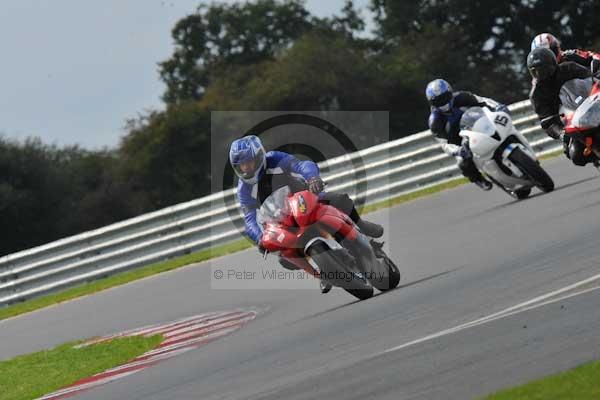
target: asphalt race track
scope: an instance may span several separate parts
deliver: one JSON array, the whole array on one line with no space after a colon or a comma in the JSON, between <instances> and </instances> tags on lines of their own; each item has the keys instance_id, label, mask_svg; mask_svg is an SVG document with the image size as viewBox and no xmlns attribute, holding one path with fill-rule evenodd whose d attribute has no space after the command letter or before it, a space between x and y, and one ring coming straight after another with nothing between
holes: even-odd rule
<instances>
[{"instance_id":1,"label":"asphalt race track","mask_svg":"<svg viewBox=\"0 0 600 400\"><path fill-rule=\"evenodd\" d=\"M556 192L517 203L498 189L485 193L471 184L368 216L387 225L389 237L386 246L404 273L401 288L360 303L339 289L322 296L315 281L313 290L210 290L211 268L207 264L184 268L0 323L0 359L53 346L66 341L102 335L156 323L171 321L205 312L247 308L259 310L257 318L233 334L133 375L77 396L82 399L429 399L469 399L600 358L600 265L600 175L593 167L577 168L562 158L544 162L557 185ZM212 261L214 266L245 270L264 262L254 249Z\"/></svg>"}]
</instances>

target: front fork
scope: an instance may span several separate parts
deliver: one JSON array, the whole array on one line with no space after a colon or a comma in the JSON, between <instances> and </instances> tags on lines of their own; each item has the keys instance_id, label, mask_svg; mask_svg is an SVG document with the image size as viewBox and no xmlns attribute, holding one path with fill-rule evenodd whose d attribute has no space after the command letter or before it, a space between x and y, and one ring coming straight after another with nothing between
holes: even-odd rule
<instances>
[{"instance_id":1,"label":"front fork","mask_svg":"<svg viewBox=\"0 0 600 400\"><path fill-rule=\"evenodd\" d=\"M369 270L369 266L373 266L379 262L375 253L374 249L369 240L363 233L359 233L355 240L344 239L342 243L363 266L363 270Z\"/></svg>"},{"instance_id":2,"label":"front fork","mask_svg":"<svg viewBox=\"0 0 600 400\"><path fill-rule=\"evenodd\" d=\"M583 154L585 157L589 157L593 152L593 139L591 136L587 136L585 139L585 148L583 152Z\"/></svg>"},{"instance_id":3,"label":"front fork","mask_svg":"<svg viewBox=\"0 0 600 400\"><path fill-rule=\"evenodd\" d=\"M298 268L302 270L316 278L320 278L320 270L312 265L316 265L308 255L304 257L299 256L296 249L290 249L290 252L282 252L281 255L283 257L288 261L295 265Z\"/></svg>"},{"instance_id":4,"label":"front fork","mask_svg":"<svg viewBox=\"0 0 600 400\"><path fill-rule=\"evenodd\" d=\"M289 249L281 254L284 257L291 262L297 267L305 271L314 277L320 279L321 272L319 267L310 256L306 253L306 249L309 247L312 240L322 240L328 243L328 246L333 249L341 246L329 232L324 229L320 228L317 236L305 245L304 257L300 256L298 249Z\"/></svg>"}]
</instances>

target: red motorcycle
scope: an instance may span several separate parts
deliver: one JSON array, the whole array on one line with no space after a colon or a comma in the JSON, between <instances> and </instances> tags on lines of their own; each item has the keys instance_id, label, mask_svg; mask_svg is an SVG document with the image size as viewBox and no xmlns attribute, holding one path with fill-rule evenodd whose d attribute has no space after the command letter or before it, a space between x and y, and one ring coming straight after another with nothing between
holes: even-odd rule
<instances>
[{"instance_id":1,"label":"red motorcycle","mask_svg":"<svg viewBox=\"0 0 600 400\"><path fill-rule=\"evenodd\" d=\"M595 166L599 167L598 160L600 160L600 82L591 78L585 79L574 79L565 83L561 89L560 93L560 97L562 105L561 113L565 127L565 133L570 136L572 140L576 140L581 142L585 145L584 156L591 158Z\"/></svg>"},{"instance_id":2,"label":"red motorcycle","mask_svg":"<svg viewBox=\"0 0 600 400\"><path fill-rule=\"evenodd\" d=\"M400 281L400 273L398 268L382 249L383 244L367 238L347 215L334 207L319 202L318 196L309 191L291 192L288 186L284 186L274 192L265 200L257 214L258 221L263 227L261 244L268 252L276 252L299 268L346 291L361 300L373 297L373 286L382 292L397 287Z\"/></svg>"}]
</instances>

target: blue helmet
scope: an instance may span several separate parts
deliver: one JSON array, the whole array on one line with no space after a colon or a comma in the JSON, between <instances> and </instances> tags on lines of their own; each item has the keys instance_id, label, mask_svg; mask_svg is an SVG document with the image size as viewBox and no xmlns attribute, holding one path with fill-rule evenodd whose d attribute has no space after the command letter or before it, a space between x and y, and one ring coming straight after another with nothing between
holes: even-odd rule
<instances>
[{"instance_id":1,"label":"blue helmet","mask_svg":"<svg viewBox=\"0 0 600 400\"><path fill-rule=\"evenodd\" d=\"M442 79L435 79L428 84L425 91L427 99L432 107L442 112L450 112L452 104L453 96L452 88L448 82Z\"/></svg>"},{"instance_id":2,"label":"blue helmet","mask_svg":"<svg viewBox=\"0 0 600 400\"><path fill-rule=\"evenodd\" d=\"M229 155L230 162L237 176L246 183L251 184L255 184L262 175L266 167L266 153L261 141L257 136L249 135L234 141L231 145Z\"/></svg>"}]
</instances>

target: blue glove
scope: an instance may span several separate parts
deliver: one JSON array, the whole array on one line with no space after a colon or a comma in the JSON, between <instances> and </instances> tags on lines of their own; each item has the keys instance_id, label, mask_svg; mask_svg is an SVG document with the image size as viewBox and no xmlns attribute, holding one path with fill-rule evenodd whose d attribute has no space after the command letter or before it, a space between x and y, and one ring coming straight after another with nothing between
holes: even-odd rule
<instances>
[{"instance_id":1,"label":"blue glove","mask_svg":"<svg viewBox=\"0 0 600 400\"><path fill-rule=\"evenodd\" d=\"M507 106L503 104L499 104L496 108L495 111L503 112L509 114L510 116L510 111Z\"/></svg>"}]
</instances>

